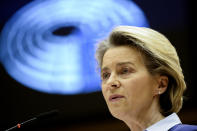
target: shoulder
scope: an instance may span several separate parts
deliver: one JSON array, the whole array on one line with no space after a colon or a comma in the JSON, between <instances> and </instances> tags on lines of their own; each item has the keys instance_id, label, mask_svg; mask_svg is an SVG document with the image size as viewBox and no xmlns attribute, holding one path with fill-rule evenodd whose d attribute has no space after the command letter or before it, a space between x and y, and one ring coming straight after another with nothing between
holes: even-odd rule
<instances>
[{"instance_id":1,"label":"shoulder","mask_svg":"<svg viewBox=\"0 0 197 131\"><path fill-rule=\"evenodd\" d=\"M195 125L182 124L178 124L176 125L169 130L170 131L197 131L197 126Z\"/></svg>"}]
</instances>

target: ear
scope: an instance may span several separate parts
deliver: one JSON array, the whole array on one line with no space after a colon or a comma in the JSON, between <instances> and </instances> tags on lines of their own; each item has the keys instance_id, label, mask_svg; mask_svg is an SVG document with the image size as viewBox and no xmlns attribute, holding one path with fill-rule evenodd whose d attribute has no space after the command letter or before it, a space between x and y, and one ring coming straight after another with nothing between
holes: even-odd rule
<instances>
[{"instance_id":1,"label":"ear","mask_svg":"<svg viewBox=\"0 0 197 131\"><path fill-rule=\"evenodd\" d=\"M158 86L155 92L155 95L160 95L164 93L167 89L169 81L167 76L163 75L160 75L158 79Z\"/></svg>"}]
</instances>

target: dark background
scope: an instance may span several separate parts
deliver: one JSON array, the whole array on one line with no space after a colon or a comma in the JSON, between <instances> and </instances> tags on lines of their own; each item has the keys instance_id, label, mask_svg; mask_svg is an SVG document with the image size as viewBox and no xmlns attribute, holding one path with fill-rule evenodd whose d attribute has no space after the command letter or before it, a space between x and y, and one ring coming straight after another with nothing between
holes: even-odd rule
<instances>
[{"instance_id":1,"label":"dark background","mask_svg":"<svg viewBox=\"0 0 197 131\"><path fill-rule=\"evenodd\" d=\"M101 92L91 93L92 94L72 95L53 95L37 92L25 87L10 77L7 73L2 65L0 63L0 98L1 102L0 107L0 131L25 120L27 120L40 113L55 109L59 109L59 115L48 120L39 121L26 126L25 129L40 130L49 130L84 131L92 130L96 131L98 130L106 131L110 130L117 131L127 131L128 129L125 124L111 116L103 99ZM195 74L196 70L195 57L196 30L195 19L196 16L194 8L195 4L189 0L134 0L144 11L149 21L151 27L167 36L172 43L176 48L180 57L183 70L188 89L185 93L186 98L182 109L179 114L180 117L183 123L193 124L197 124L197 100L195 82ZM19 9L31 0L5 0L0 2L0 31L8 19Z\"/></svg>"}]
</instances>

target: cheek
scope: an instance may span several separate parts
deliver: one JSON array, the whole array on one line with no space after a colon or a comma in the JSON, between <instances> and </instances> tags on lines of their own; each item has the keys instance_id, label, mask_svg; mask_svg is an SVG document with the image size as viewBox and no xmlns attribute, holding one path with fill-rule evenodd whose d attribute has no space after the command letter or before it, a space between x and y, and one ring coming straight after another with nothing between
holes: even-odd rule
<instances>
[{"instance_id":1,"label":"cheek","mask_svg":"<svg viewBox=\"0 0 197 131\"><path fill-rule=\"evenodd\" d=\"M101 90L104 98L106 101L106 88L102 85Z\"/></svg>"},{"instance_id":2,"label":"cheek","mask_svg":"<svg viewBox=\"0 0 197 131\"><path fill-rule=\"evenodd\" d=\"M130 97L132 101L138 101L142 99L146 99L150 97L151 99L152 93L152 89L153 91L152 86L153 86L151 82L150 81L149 77L143 76L139 77L136 77L132 79L131 79L126 83L125 84L125 89L128 96L129 97Z\"/></svg>"}]
</instances>

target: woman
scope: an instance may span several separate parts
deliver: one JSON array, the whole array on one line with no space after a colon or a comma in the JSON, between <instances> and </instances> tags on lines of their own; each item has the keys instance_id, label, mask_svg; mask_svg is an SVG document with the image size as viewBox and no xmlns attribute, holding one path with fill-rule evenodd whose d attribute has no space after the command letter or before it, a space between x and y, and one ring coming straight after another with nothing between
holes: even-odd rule
<instances>
[{"instance_id":1,"label":"woman","mask_svg":"<svg viewBox=\"0 0 197 131\"><path fill-rule=\"evenodd\" d=\"M186 88L184 78L177 53L175 49L168 40L168 39L161 34L149 28L126 26L119 26L114 29L106 40L99 42L96 53L96 58L101 70L102 88L102 92L111 114L115 117L125 122L132 131L144 131L142 130L153 131L192 131L197 130L197 126L187 125L183 125L176 113L182 108L182 99L183 93Z\"/></svg>"}]
</instances>

